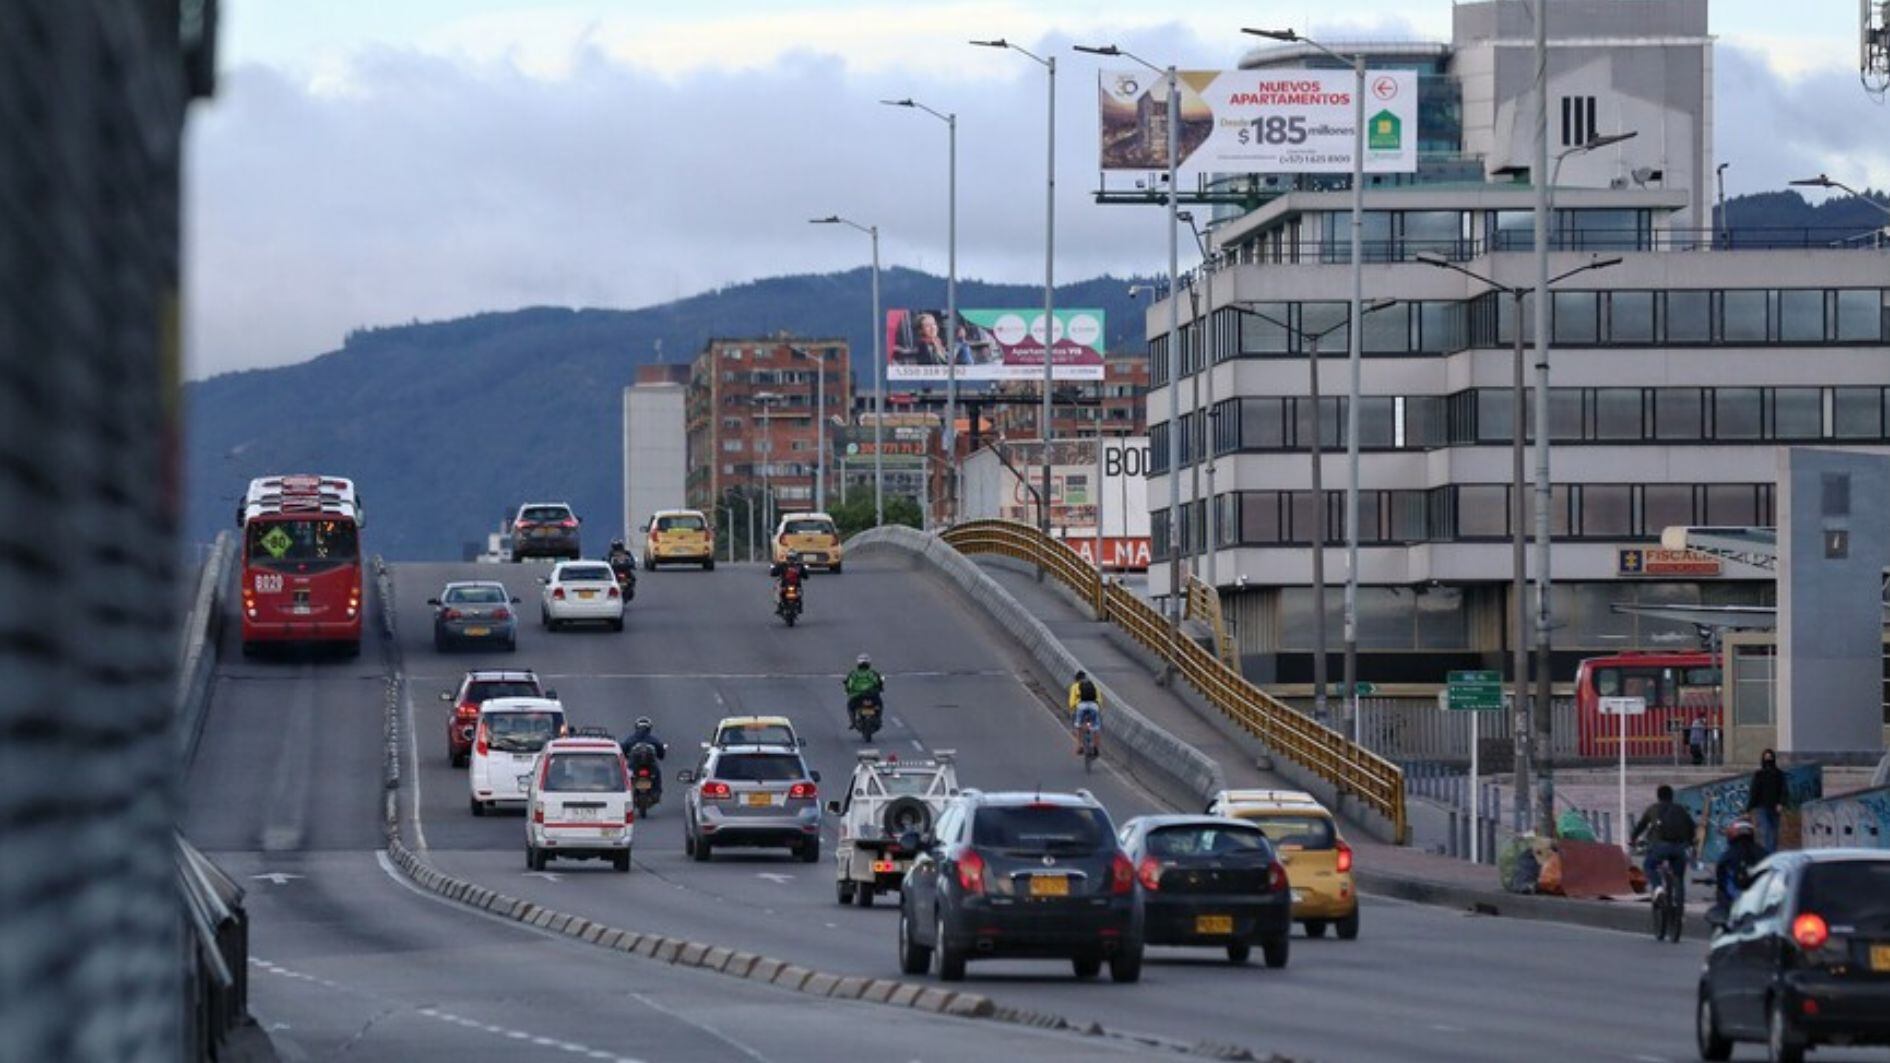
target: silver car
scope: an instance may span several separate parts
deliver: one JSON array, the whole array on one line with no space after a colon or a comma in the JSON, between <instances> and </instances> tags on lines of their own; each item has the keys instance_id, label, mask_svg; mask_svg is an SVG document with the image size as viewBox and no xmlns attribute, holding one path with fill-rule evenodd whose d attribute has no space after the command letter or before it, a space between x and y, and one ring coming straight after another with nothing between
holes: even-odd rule
<instances>
[{"instance_id":1,"label":"silver car","mask_svg":"<svg viewBox=\"0 0 1890 1063\"><path fill-rule=\"evenodd\" d=\"M443 652L454 646L478 642L496 643L509 652L517 650L517 624L514 607L521 599L510 595L503 584L493 581L449 582L438 597L427 600L434 610L434 644L437 651Z\"/></svg>"},{"instance_id":2,"label":"silver car","mask_svg":"<svg viewBox=\"0 0 1890 1063\"><path fill-rule=\"evenodd\" d=\"M689 785L684 808L685 853L700 861L708 861L715 847L786 847L806 863L819 861L821 811L818 792L819 772L808 770L797 748L782 746L743 745L705 750L699 769L678 772L678 781Z\"/></svg>"}]
</instances>

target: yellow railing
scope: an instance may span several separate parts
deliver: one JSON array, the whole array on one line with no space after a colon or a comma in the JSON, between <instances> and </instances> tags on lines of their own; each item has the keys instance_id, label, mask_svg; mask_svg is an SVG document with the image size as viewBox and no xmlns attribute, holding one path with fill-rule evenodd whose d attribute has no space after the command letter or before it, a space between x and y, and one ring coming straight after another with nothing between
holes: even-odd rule
<instances>
[{"instance_id":1,"label":"yellow railing","mask_svg":"<svg viewBox=\"0 0 1890 1063\"><path fill-rule=\"evenodd\" d=\"M1099 618L1110 620L1175 668L1212 705L1275 752L1315 773L1392 822L1397 839L1406 838L1405 794L1402 771L1397 766L1277 700L1245 679L1237 670L1187 637L1177 637L1159 611L1121 586L1108 583L1070 547L1023 523L986 519L963 523L943 532L942 539L962 553L1007 555L1042 567L1094 606Z\"/></svg>"},{"instance_id":2,"label":"yellow railing","mask_svg":"<svg viewBox=\"0 0 1890 1063\"><path fill-rule=\"evenodd\" d=\"M1238 651L1227 629L1221 602L1217 589L1191 574L1185 581L1187 592L1187 617L1200 620L1208 625L1215 643L1215 656L1237 672L1239 671Z\"/></svg>"}]
</instances>

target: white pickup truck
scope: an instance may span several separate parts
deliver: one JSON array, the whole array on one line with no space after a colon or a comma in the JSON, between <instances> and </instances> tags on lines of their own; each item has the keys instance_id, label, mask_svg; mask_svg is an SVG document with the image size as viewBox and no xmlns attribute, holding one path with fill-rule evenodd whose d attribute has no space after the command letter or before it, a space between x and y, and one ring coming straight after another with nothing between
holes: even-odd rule
<instances>
[{"instance_id":1,"label":"white pickup truck","mask_svg":"<svg viewBox=\"0 0 1890 1063\"><path fill-rule=\"evenodd\" d=\"M876 749L859 750L858 760L844 798L828 802L827 811L841 819L836 852L837 902L870 908L877 893L897 890L916 853L916 839L928 833L948 800L959 793L952 750L939 750L926 759L901 759L895 754L881 755Z\"/></svg>"}]
</instances>

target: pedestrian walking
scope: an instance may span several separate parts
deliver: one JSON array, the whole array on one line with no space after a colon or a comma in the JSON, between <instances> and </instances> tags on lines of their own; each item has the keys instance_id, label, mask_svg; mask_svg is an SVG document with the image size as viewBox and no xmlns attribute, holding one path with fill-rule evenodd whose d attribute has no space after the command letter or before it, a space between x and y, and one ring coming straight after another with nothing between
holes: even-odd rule
<instances>
[{"instance_id":1,"label":"pedestrian walking","mask_svg":"<svg viewBox=\"0 0 1890 1063\"><path fill-rule=\"evenodd\" d=\"M1778 767L1775 750L1768 748L1763 751L1759 769L1754 773L1750 783L1747 811L1752 817L1758 830L1760 844L1768 854L1777 851L1780 816L1787 798L1787 786L1784 774Z\"/></svg>"},{"instance_id":2,"label":"pedestrian walking","mask_svg":"<svg viewBox=\"0 0 1890 1063\"><path fill-rule=\"evenodd\" d=\"M1704 764L1706 756L1707 728L1703 714L1696 714L1687 730L1687 741L1692 764L1698 766Z\"/></svg>"}]
</instances>

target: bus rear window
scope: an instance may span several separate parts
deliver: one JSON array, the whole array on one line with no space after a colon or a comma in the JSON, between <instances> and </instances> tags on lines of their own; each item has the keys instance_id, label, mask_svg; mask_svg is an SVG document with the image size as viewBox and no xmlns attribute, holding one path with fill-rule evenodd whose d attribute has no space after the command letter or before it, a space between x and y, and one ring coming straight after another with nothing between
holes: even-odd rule
<instances>
[{"instance_id":1,"label":"bus rear window","mask_svg":"<svg viewBox=\"0 0 1890 1063\"><path fill-rule=\"evenodd\" d=\"M358 559L358 533L353 522L340 520L280 520L276 521L251 521L245 533L246 558L251 562L264 563L352 562Z\"/></svg>"}]
</instances>

